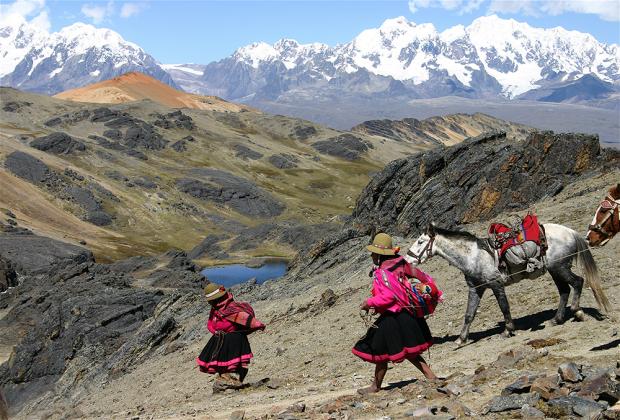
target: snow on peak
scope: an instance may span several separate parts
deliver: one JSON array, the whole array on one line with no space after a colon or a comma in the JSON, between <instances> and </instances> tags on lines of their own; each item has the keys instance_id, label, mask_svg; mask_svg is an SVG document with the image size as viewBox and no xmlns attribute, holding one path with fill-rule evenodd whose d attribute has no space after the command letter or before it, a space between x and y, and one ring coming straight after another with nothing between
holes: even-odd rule
<instances>
[{"instance_id":1,"label":"snow on peak","mask_svg":"<svg viewBox=\"0 0 620 420\"><path fill-rule=\"evenodd\" d=\"M13 72L16 67L24 58L33 47L38 47L45 42L48 34L37 26L29 23L20 15L15 14L0 16L0 77Z\"/></svg>"},{"instance_id":2,"label":"snow on peak","mask_svg":"<svg viewBox=\"0 0 620 420\"><path fill-rule=\"evenodd\" d=\"M238 49L234 54L235 57L250 65L254 68L258 68L262 61L269 61L278 56L278 53L274 47L264 42L256 42Z\"/></svg>"}]
</instances>

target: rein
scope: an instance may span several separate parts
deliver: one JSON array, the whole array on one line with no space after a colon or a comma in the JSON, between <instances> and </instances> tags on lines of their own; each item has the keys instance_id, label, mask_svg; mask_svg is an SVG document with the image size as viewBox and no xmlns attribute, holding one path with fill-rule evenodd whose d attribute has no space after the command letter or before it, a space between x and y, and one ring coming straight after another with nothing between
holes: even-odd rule
<instances>
[{"instance_id":1,"label":"rein","mask_svg":"<svg viewBox=\"0 0 620 420\"><path fill-rule=\"evenodd\" d=\"M594 221L595 221L602 208L606 208L610 211L606 211L606 215L601 222L589 225L588 229L603 235L607 239L612 237L620 231L620 208L619 210L620 201L608 195L596 211ZM607 231L604 226L611 218L611 232ZM608 202L610 203L610 207L603 207L603 203ZM617 223L614 223L614 219L617 219Z\"/></svg>"}]
</instances>

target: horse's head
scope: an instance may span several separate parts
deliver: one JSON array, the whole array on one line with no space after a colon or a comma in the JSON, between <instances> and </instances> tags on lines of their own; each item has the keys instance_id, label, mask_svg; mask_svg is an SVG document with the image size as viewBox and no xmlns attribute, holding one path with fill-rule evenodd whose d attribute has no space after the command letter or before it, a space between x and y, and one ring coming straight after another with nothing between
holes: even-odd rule
<instances>
[{"instance_id":1,"label":"horse's head","mask_svg":"<svg viewBox=\"0 0 620 420\"><path fill-rule=\"evenodd\" d=\"M404 257L411 265L415 266L424 262L434 255L433 248L433 244L436 234L434 225L431 223L428 227L426 232L419 236L409 249Z\"/></svg>"},{"instance_id":2,"label":"horse's head","mask_svg":"<svg viewBox=\"0 0 620 420\"><path fill-rule=\"evenodd\" d=\"M589 228L586 238L590 246L603 246L620 231L620 183L616 186L611 188L605 198L600 204L594 216Z\"/></svg>"}]
</instances>

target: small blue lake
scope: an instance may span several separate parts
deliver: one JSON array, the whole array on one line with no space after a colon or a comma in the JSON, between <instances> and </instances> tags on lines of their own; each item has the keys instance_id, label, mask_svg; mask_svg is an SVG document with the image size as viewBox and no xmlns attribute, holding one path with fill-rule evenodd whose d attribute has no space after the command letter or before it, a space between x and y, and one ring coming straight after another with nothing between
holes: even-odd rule
<instances>
[{"instance_id":1,"label":"small blue lake","mask_svg":"<svg viewBox=\"0 0 620 420\"><path fill-rule=\"evenodd\" d=\"M287 270L287 263L283 261L277 262L269 262L258 268L249 267L241 264L237 264L215 267L206 268L201 273L207 277L212 282L228 287L245 282L255 277L259 284L269 280L276 279L283 276Z\"/></svg>"}]
</instances>

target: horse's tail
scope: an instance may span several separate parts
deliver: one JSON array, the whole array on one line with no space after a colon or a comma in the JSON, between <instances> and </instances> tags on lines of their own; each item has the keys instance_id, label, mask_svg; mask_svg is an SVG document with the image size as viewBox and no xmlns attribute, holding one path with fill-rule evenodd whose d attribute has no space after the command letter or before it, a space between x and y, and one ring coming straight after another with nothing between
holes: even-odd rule
<instances>
[{"instance_id":1,"label":"horse's tail","mask_svg":"<svg viewBox=\"0 0 620 420\"><path fill-rule=\"evenodd\" d=\"M610 303L602 288L600 275L596 264L587 243L578 233L574 232L573 236L576 242L577 252L576 258L579 265L581 265L584 271L585 275L586 284L592 291L599 308L606 312L613 310Z\"/></svg>"}]
</instances>

